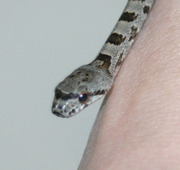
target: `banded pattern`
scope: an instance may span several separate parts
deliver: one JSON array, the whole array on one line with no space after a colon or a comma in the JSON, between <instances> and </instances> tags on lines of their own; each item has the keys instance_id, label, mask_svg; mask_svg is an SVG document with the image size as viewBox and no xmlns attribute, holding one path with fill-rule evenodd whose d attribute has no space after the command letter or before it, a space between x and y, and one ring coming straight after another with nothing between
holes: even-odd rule
<instances>
[{"instance_id":1,"label":"banded pattern","mask_svg":"<svg viewBox=\"0 0 180 170\"><path fill-rule=\"evenodd\" d=\"M114 80L123 61L127 55L143 25L148 15L154 4L155 0L128 0L127 5L109 37L102 48L98 56L89 64L82 66L77 69L67 77L56 87L54 100L53 102L52 111L55 115L68 118L76 114L92 103L96 101L107 93L111 88L113 84Z\"/></svg>"},{"instance_id":2,"label":"banded pattern","mask_svg":"<svg viewBox=\"0 0 180 170\"><path fill-rule=\"evenodd\" d=\"M99 54L111 56L111 62L105 65L110 65L110 66L107 71L111 75L109 76L115 77L118 71L120 64L116 64L117 62L119 63L123 61L132 45L135 39L142 27L148 14L152 7L154 3L154 0L129 0L125 10L124 11L116 25ZM108 61L103 61L106 62Z\"/></svg>"}]
</instances>

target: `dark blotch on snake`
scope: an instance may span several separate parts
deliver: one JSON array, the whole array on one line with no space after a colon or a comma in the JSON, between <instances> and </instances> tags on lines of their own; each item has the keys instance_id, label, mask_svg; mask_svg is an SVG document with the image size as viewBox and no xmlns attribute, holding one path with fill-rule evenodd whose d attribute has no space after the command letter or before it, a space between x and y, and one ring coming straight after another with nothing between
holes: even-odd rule
<instances>
[{"instance_id":1,"label":"dark blotch on snake","mask_svg":"<svg viewBox=\"0 0 180 170\"><path fill-rule=\"evenodd\" d=\"M131 29L131 34L130 32L131 35L129 39L130 42L133 38L134 40L137 35L139 33L137 32L138 28L134 26L132 26Z\"/></svg>"},{"instance_id":2,"label":"dark blotch on snake","mask_svg":"<svg viewBox=\"0 0 180 170\"><path fill-rule=\"evenodd\" d=\"M101 95L105 94L105 90L100 91L99 89L98 91L93 94L96 95Z\"/></svg>"},{"instance_id":3,"label":"dark blotch on snake","mask_svg":"<svg viewBox=\"0 0 180 170\"><path fill-rule=\"evenodd\" d=\"M125 37L123 37L123 35L115 33L112 33L107 40L106 43L110 43L116 45L120 45L123 41L124 43Z\"/></svg>"},{"instance_id":4,"label":"dark blotch on snake","mask_svg":"<svg viewBox=\"0 0 180 170\"><path fill-rule=\"evenodd\" d=\"M137 18L138 14L136 15L133 11L132 13L128 12L124 12L120 18L119 21L123 21L132 22Z\"/></svg>"},{"instance_id":5,"label":"dark blotch on snake","mask_svg":"<svg viewBox=\"0 0 180 170\"><path fill-rule=\"evenodd\" d=\"M150 9L150 7L149 6L145 6L143 10L144 13L147 14L149 13Z\"/></svg>"},{"instance_id":6,"label":"dark blotch on snake","mask_svg":"<svg viewBox=\"0 0 180 170\"><path fill-rule=\"evenodd\" d=\"M62 92L61 90L57 89L55 91L55 95L56 99L60 99L60 98L65 101L70 99L77 98L77 95L76 95L72 93L67 94Z\"/></svg>"},{"instance_id":7,"label":"dark blotch on snake","mask_svg":"<svg viewBox=\"0 0 180 170\"><path fill-rule=\"evenodd\" d=\"M118 62L117 62L115 67L119 67L120 66L122 62L123 52L122 52L119 57Z\"/></svg>"},{"instance_id":8,"label":"dark blotch on snake","mask_svg":"<svg viewBox=\"0 0 180 170\"><path fill-rule=\"evenodd\" d=\"M87 82L88 80L88 78L84 78L83 80L82 78L82 82Z\"/></svg>"},{"instance_id":9,"label":"dark blotch on snake","mask_svg":"<svg viewBox=\"0 0 180 170\"><path fill-rule=\"evenodd\" d=\"M100 93L100 95L102 95L106 93L105 89L104 91L103 89Z\"/></svg>"},{"instance_id":10,"label":"dark blotch on snake","mask_svg":"<svg viewBox=\"0 0 180 170\"><path fill-rule=\"evenodd\" d=\"M55 90L55 95L56 99L58 99L62 97L63 95L63 93L58 89Z\"/></svg>"},{"instance_id":11,"label":"dark blotch on snake","mask_svg":"<svg viewBox=\"0 0 180 170\"><path fill-rule=\"evenodd\" d=\"M102 64L97 66L98 67L102 69L105 69L110 76L111 76L111 74L108 70L111 64L111 59L112 57L108 55L100 53L99 54L96 58L92 63L97 61L98 60L104 62Z\"/></svg>"},{"instance_id":12,"label":"dark blotch on snake","mask_svg":"<svg viewBox=\"0 0 180 170\"><path fill-rule=\"evenodd\" d=\"M94 95L99 95L100 91L101 90L99 90L95 92Z\"/></svg>"}]
</instances>

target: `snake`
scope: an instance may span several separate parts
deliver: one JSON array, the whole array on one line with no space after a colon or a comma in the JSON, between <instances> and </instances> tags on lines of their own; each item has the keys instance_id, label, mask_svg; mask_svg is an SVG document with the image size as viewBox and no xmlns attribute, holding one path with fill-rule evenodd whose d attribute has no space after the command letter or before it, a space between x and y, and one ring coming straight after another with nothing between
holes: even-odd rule
<instances>
[{"instance_id":1,"label":"snake","mask_svg":"<svg viewBox=\"0 0 180 170\"><path fill-rule=\"evenodd\" d=\"M91 62L78 68L74 71L61 82L56 86L54 93L54 98L52 106L52 113L59 117L66 118L72 117L81 111L85 108L106 95L112 87L117 74L124 60L127 56L138 34L142 28L156 0L128 0L125 8L123 12L112 31L110 35L95 59Z\"/></svg>"}]
</instances>

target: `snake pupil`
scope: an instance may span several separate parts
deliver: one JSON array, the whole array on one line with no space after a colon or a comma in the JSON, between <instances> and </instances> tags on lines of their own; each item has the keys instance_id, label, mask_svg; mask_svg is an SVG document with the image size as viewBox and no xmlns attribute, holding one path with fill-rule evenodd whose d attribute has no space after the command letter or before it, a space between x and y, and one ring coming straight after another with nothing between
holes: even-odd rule
<instances>
[{"instance_id":1,"label":"snake pupil","mask_svg":"<svg viewBox=\"0 0 180 170\"><path fill-rule=\"evenodd\" d=\"M86 92L85 92L79 95L79 100L82 104L83 103L87 102L89 98L89 94Z\"/></svg>"}]
</instances>

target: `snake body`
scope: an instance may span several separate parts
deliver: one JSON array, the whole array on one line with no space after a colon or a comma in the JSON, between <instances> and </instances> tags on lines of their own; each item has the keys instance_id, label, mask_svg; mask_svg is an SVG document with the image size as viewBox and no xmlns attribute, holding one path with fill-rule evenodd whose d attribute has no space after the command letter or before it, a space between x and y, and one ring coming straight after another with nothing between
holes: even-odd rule
<instances>
[{"instance_id":1,"label":"snake body","mask_svg":"<svg viewBox=\"0 0 180 170\"><path fill-rule=\"evenodd\" d=\"M155 0L128 0L127 4L121 16L97 57L90 63L82 66L77 69L73 72L60 83L59 83L55 89L55 95L52 107L52 111L55 115L66 118L70 117L78 113L85 108L105 95L111 88L113 84L115 78L123 61L126 57L135 40L136 37L140 31L148 15L154 4Z\"/></svg>"}]
</instances>

